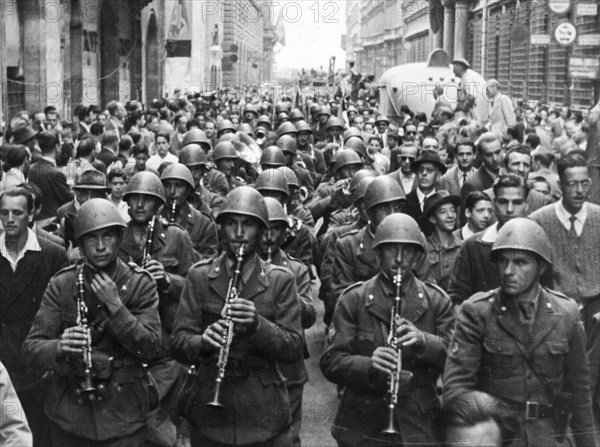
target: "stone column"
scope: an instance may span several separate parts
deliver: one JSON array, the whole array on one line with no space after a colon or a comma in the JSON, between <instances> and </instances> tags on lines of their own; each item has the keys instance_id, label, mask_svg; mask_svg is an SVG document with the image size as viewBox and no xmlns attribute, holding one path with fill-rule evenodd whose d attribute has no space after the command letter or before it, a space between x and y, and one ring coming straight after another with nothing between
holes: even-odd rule
<instances>
[{"instance_id":1,"label":"stone column","mask_svg":"<svg viewBox=\"0 0 600 447\"><path fill-rule=\"evenodd\" d=\"M46 21L43 16L44 6L44 0L32 0L27 2L23 2L24 34L26 38L24 49L23 66L24 80L27 84L25 88L25 105L28 111L41 111L46 106L45 91L47 82L46 47L47 40L46 31Z\"/></svg>"},{"instance_id":2,"label":"stone column","mask_svg":"<svg viewBox=\"0 0 600 447\"><path fill-rule=\"evenodd\" d=\"M0 29L0 126L2 122L8 120L7 95L6 86L7 88L6 50L6 27L2 26ZM7 127L9 124L7 121L6 123ZM3 129L0 127L0 130L5 130Z\"/></svg>"},{"instance_id":3,"label":"stone column","mask_svg":"<svg viewBox=\"0 0 600 447\"><path fill-rule=\"evenodd\" d=\"M463 0L457 0L455 6L455 18L454 23L455 27L454 34L454 59L460 58L467 59L468 46L469 6L467 1Z\"/></svg>"},{"instance_id":4,"label":"stone column","mask_svg":"<svg viewBox=\"0 0 600 447\"><path fill-rule=\"evenodd\" d=\"M455 22L455 5L453 0L445 2L444 24L443 31L443 48L448 55L450 60L454 60L454 44Z\"/></svg>"}]
</instances>

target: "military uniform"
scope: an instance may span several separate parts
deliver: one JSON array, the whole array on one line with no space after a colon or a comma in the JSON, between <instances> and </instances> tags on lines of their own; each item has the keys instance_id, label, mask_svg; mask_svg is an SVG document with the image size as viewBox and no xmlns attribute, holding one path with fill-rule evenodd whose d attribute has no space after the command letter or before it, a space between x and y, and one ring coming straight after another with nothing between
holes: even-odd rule
<instances>
[{"instance_id":1,"label":"military uniform","mask_svg":"<svg viewBox=\"0 0 600 447\"><path fill-rule=\"evenodd\" d=\"M316 243L316 239L308 227L300 220L293 216L289 216L290 226L288 233L288 237L282 245L281 248L292 257L298 259L305 264L312 277L312 265L314 256L313 256Z\"/></svg>"},{"instance_id":2,"label":"military uniform","mask_svg":"<svg viewBox=\"0 0 600 447\"><path fill-rule=\"evenodd\" d=\"M187 231L191 239L193 248L197 251L201 258L210 258L217 255L218 245L217 227L212 216L204 211L199 211L186 202L177 211L174 222ZM166 221L171 221L171 210L164 206L161 210L159 216Z\"/></svg>"},{"instance_id":3,"label":"military uniform","mask_svg":"<svg viewBox=\"0 0 600 447\"><path fill-rule=\"evenodd\" d=\"M215 168L213 168L206 173L204 177L205 183L206 188L211 192L218 194L224 197L228 194L229 190L230 190L228 181L226 176L222 172Z\"/></svg>"},{"instance_id":4,"label":"military uniform","mask_svg":"<svg viewBox=\"0 0 600 447\"><path fill-rule=\"evenodd\" d=\"M457 239L453 236L447 245L442 245L438 235L435 231L427 239L427 257L429 264L431 273L438 285L444 290L448 290L450 279L455 261L462 246L464 241Z\"/></svg>"},{"instance_id":5,"label":"military uniform","mask_svg":"<svg viewBox=\"0 0 600 447\"><path fill-rule=\"evenodd\" d=\"M566 445L555 439L554 412L551 408L571 410L571 426L577 446L595 446L590 390L588 382L589 370L585 347L585 334L576 302L559 293L542 287L537 302L534 324L531 328L521 321L518 310L513 300L505 299L499 289L478 293L463 303L458 312L456 327L449 350L444 377L444 393L452 394L471 389L483 391L503 399L512 407L523 422L521 429L521 438L510 445L517 446L539 447ZM525 410L527 401L539 404L537 409L530 409L531 417L536 410L539 417L526 420ZM562 396L559 403L550 397L538 374L542 374L554 394Z\"/></svg>"},{"instance_id":6,"label":"military uniform","mask_svg":"<svg viewBox=\"0 0 600 447\"><path fill-rule=\"evenodd\" d=\"M77 287L76 282L79 266L72 266L58 272L49 283L32 328L23 346L24 354L32 366L41 371L53 371L46 401L45 411L49 419L63 431L71 435L95 441L111 441L130 436L129 445L144 445L143 430L147 422L149 407L149 396L145 369L142 364L152 361L160 351L161 337L158 309L158 296L155 283L149 274L136 266L130 266L117 259L116 264L107 272L117 286L122 307L112 316L99 302L89 288L90 280L89 269L84 269L86 295L85 299L92 336L92 352L93 370L97 384L104 383L103 399L92 402L81 402L81 396L77 393L83 370L83 357L79 355L69 355L57 359L58 340L64 330L77 325Z\"/></svg>"},{"instance_id":7,"label":"military uniform","mask_svg":"<svg viewBox=\"0 0 600 447\"><path fill-rule=\"evenodd\" d=\"M239 296L255 303L260 322L254 333L234 336L221 392L222 408L213 408L206 405L213 397L217 367L218 350L206 350L201 337L207 327L220 319L233 269L232 261L224 254L210 261L203 261L190 268L182 295L172 339L173 355L182 362L198 366L193 392L187 395L190 411L189 415L192 445L210 445L210 442L232 445L256 444L282 447L291 445L290 426L290 404L284 380L277 363L293 363L302 357L302 341L299 304L294 279L291 273L284 268L267 264L256 256L247 261L242 270Z\"/></svg>"},{"instance_id":8,"label":"military uniform","mask_svg":"<svg viewBox=\"0 0 600 447\"><path fill-rule=\"evenodd\" d=\"M396 290L390 280L380 274L366 282L355 284L344 291L338 303L329 332L328 344L321 360L321 370L327 379L345 389L331 433L340 446L437 445L433 435L439 403L436 388L436 378L443 370L453 317L449 297L439 287L419 281L411 274L403 278L401 316L414 324L425 336L425 344L422 350L406 348L402 352L402 369L411 371L414 376L411 383L400 388L398 405L395 412L396 423L401 432L401 439L395 439L396 445L380 435L387 420L388 405L386 398L388 375L372 366L371 356L377 347L386 345Z\"/></svg>"}]
</instances>

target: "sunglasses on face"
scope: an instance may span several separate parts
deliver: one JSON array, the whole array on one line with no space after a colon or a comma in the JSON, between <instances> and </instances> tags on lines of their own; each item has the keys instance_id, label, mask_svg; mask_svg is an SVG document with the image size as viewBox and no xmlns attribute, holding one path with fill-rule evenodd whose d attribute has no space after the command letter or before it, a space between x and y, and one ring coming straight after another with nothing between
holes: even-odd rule
<instances>
[{"instance_id":1,"label":"sunglasses on face","mask_svg":"<svg viewBox=\"0 0 600 447\"><path fill-rule=\"evenodd\" d=\"M417 158L413 157L405 156L401 156L401 160L406 162L407 161L411 161L411 162L415 160Z\"/></svg>"},{"instance_id":2,"label":"sunglasses on face","mask_svg":"<svg viewBox=\"0 0 600 447\"><path fill-rule=\"evenodd\" d=\"M417 133L417 131L407 131L406 134L409 135L416 135Z\"/></svg>"}]
</instances>

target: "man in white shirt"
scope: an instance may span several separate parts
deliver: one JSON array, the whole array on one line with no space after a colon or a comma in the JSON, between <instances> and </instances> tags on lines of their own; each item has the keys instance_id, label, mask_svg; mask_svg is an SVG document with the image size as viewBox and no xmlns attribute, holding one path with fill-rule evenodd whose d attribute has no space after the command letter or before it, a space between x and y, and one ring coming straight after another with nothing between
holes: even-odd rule
<instances>
[{"instance_id":1,"label":"man in white shirt","mask_svg":"<svg viewBox=\"0 0 600 447\"><path fill-rule=\"evenodd\" d=\"M123 200L123 197L127 181L127 176L124 170L118 168L113 170L107 175L107 180L110 191L109 198L119 213L124 222L129 222L131 218L128 211L128 206L127 202Z\"/></svg>"},{"instance_id":2,"label":"man in white shirt","mask_svg":"<svg viewBox=\"0 0 600 447\"><path fill-rule=\"evenodd\" d=\"M152 155L148 160L146 164L146 168L158 171L161 164L166 163L178 163L178 158L170 152L170 134L163 132L159 132L156 137L155 142L155 146L157 150L156 154Z\"/></svg>"}]
</instances>

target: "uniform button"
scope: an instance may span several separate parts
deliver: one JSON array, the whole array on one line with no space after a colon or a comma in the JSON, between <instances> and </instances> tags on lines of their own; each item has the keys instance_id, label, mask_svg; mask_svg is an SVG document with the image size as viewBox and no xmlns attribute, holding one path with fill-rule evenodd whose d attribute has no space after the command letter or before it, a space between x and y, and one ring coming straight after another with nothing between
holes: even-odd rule
<instances>
[{"instance_id":1,"label":"uniform button","mask_svg":"<svg viewBox=\"0 0 600 447\"><path fill-rule=\"evenodd\" d=\"M528 373L527 376L527 380L533 380L534 377L532 373Z\"/></svg>"},{"instance_id":2,"label":"uniform button","mask_svg":"<svg viewBox=\"0 0 600 447\"><path fill-rule=\"evenodd\" d=\"M500 352L502 350L501 347L497 347L497 351Z\"/></svg>"}]
</instances>

